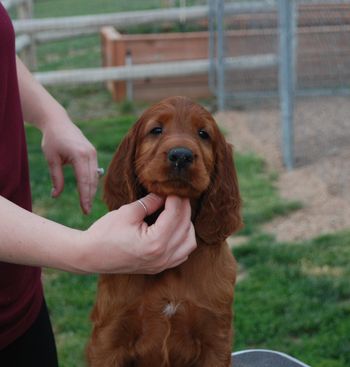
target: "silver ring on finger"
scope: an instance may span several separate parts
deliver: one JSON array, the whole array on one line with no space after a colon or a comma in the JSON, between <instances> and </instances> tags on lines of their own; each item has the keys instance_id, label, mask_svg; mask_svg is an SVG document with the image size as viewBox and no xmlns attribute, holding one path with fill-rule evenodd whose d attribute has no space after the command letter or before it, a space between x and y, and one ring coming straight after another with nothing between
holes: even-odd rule
<instances>
[{"instance_id":1,"label":"silver ring on finger","mask_svg":"<svg viewBox=\"0 0 350 367\"><path fill-rule=\"evenodd\" d=\"M97 171L96 169L98 177L101 178L104 174L105 173L104 168L100 167L98 169L97 167Z\"/></svg>"},{"instance_id":2,"label":"silver ring on finger","mask_svg":"<svg viewBox=\"0 0 350 367\"><path fill-rule=\"evenodd\" d=\"M145 212L146 217L148 214L148 210L146 206L142 200L140 199L136 201L143 207L143 208Z\"/></svg>"}]
</instances>

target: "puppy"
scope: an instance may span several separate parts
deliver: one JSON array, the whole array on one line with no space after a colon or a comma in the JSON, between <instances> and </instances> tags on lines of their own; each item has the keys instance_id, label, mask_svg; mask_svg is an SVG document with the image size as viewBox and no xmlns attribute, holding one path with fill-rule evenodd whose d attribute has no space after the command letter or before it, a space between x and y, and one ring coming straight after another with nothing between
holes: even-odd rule
<instances>
[{"instance_id":1,"label":"puppy","mask_svg":"<svg viewBox=\"0 0 350 367\"><path fill-rule=\"evenodd\" d=\"M192 215L198 246L185 263L155 275L100 275L97 300L92 313L93 331L87 350L88 362L91 367L225 367L231 366L232 324L232 309L236 268L235 260L225 241L227 237L241 227L240 206L241 202L231 146L227 144L210 113L199 105L184 97L171 97L156 104L145 111L120 145L109 168L105 183L104 198L110 210L118 209L122 205L135 201L150 192L163 196L174 195L191 198ZM150 225L156 218L149 217L145 219Z\"/></svg>"}]
</instances>

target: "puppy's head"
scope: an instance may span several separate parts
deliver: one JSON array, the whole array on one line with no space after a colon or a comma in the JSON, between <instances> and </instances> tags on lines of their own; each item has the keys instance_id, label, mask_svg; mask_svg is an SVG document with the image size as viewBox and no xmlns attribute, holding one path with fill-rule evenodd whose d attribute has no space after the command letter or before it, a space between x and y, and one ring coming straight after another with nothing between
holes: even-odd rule
<instances>
[{"instance_id":1,"label":"puppy's head","mask_svg":"<svg viewBox=\"0 0 350 367\"><path fill-rule=\"evenodd\" d=\"M173 194L184 197L197 198L208 188L214 165L215 136L218 134L216 125L211 116L205 109L187 99L178 97L165 100L155 105L145 112L139 121L140 126L135 154L135 171L140 184L149 192L153 192L163 196Z\"/></svg>"},{"instance_id":2,"label":"puppy's head","mask_svg":"<svg viewBox=\"0 0 350 367\"><path fill-rule=\"evenodd\" d=\"M232 150L223 137L210 113L199 105L184 97L171 97L154 105L144 112L123 141L113 159L106 178L105 191L105 199L110 209L115 209L124 204L134 201L149 192L155 193L161 196L175 195L189 198L196 203L196 211L193 218L198 237L208 244L225 238L240 226L241 221L239 212L240 202L237 179L232 157Z\"/></svg>"}]
</instances>

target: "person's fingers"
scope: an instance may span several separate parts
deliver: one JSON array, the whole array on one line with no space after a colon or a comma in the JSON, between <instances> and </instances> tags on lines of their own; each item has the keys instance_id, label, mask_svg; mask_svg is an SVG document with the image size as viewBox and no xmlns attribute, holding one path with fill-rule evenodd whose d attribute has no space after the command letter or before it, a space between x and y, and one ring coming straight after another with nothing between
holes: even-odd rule
<instances>
[{"instance_id":1,"label":"person's fingers","mask_svg":"<svg viewBox=\"0 0 350 367\"><path fill-rule=\"evenodd\" d=\"M173 242L178 244L172 248L174 249L168 253L168 257L162 264L155 268L149 270L149 273L152 274L158 273L164 270L176 267L186 261L189 257L191 253L197 246L194 227L192 223L191 223L190 227L186 234L184 238L183 238L178 242Z\"/></svg>"},{"instance_id":2,"label":"person's fingers","mask_svg":"<svg viewBox=\"0 0 350 367\"><path fill-rule=\"evenodd\" d=\"M177 246L173 255L172 262L175 263L182 262L186 260L191 252L197 247L196 237L195 234L195 230L193 224L191 222L189 229L184 233L184 237L178 240L184 245L181 246ZM175 266L177 265L173 265L171 266Z\"/></svg>"},{"instance_id":3,"label":"person's fingers","mask_svg":"<svg viewBox=\"0 0 350 367\"><path fill-rule=\"evenodd\" d=\"M64 177L63 173L62 164L59 160L53 160L48 162L49 166L49 168L52 184L52 188L51 195L53 198L57 198L61 193L63 191L64 185Z\"/></svg>"},{"instance_id":4,"label":"person's fingers","mask_svg":"<svg viewBox=\"0 0 350 367\"><path fill-rule=\"evenodd\" d=\"M174 267L183 262L187 260L187 259L190 254L197 246L194 227L192 223L191 223L188 229L184 231L182 236L177 238L173 237L173 241L181 245L174 246L174 251L170 258L169 257L167 268Z\"/></svg>"},{"instance_id":5,"label":"person's fingers","mask_svg":"<svg viewBox=\"0 0 350 367\"><path fill-rule=\"evenodd\" d=\"M134 202L127 205L124 209L130 210L130 214L131 212L135 222L139 222L143 220L147 216L153 213L164 205L164 199L160 197L155 194L151 193L140 199Z\"/></svg>"},{"instance_id":6,"label":"person's fingers","mask_svg":"<svg viewBox=\"0 0 350 367\"><path fill-rule=\"evenodd\" d=\"M120 208L123 217L128 223L139 226L139 242L148 246L141 246L136 252L140 252L143 265L140 265L136 272L143 273L157 273L165 269L177 266L185 261L196 246L196 242L193 225L191 221L191 207L188 199L181 198L173 196L164 199L154 194L149 194L141 199ZM165 205L156 222L149 227L143 220L146 216L151 214Z\"/></svg>"},{"instance_id":7,"label":"person's fingers","mask_svg":"<svg viewBox=\"0 0 350 367\"><path fill-rule=\"evenodd\" d=\"M97 154L95 153L90 156L89 163L90 184L90 203L92 203L96 193L100 176L97 170L98 170Z\"/></svg>"},{"instance_id":8,"label":"person's fingers","mask_svg":"<svg viewBox=\"0 0 350 367\"><path fill-rule=\"evenodd\" d=\"M181 237L181 229L185 229L184 224L190 223L191 215L191 208L189 200L182 198L174 196L170 196L166 198L164 211L162 211L154 225L149 228L151 231L156 230L163 234L165 230L168 235L172 235L176 230Z\"/></svg>"},{"instance_id":9,"label":"person's fingers","mask_svg":"<svg viewBox=\"0 0 350 367\"><path fill-rule=\"evenodd\" d=\"M148 228L148 233L151 234L156 235L158 239L166 240L167 246L167 258L163 269L176 266L186 260L189 255L197 246L194 228L191 219L191 208L189 200L173 196L169 196L166 200L164 209L154 224Z\"/></svg>"},{"instance_id":10,"label":"person's fingers","mask_svg":"<svg viewBox=\"0 0 350 367\"><path fill-rule=\"evenodd\" d=\"M91 191L91 178L89 161L89 157L84 157L79 159L72 162L77 182L77 184L80 200L80 205L84 213L86 214L90 213L91 208L92 204Z\"/></svg>"}]
</instances>

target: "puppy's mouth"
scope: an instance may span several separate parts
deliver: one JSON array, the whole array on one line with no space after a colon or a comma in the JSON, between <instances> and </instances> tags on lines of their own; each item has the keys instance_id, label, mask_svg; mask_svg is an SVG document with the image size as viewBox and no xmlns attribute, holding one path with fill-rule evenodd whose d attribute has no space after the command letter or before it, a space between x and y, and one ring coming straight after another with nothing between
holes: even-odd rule
<instances>
[{"instance_id":1,"label":"puppy's mouth","mask_svg":"<svg viewBox=\"0 0 350 367\"><path fill-rule=\"evenodd\" d=\"M180 176L173 176L161 181L153 181L149 183L146 188L149 192L152 192L161 196L165 196L174 195L182 197L192 198L196 198L200 196L201 192L196 189L189 181Z\"/></svg>"}]
</instances>

